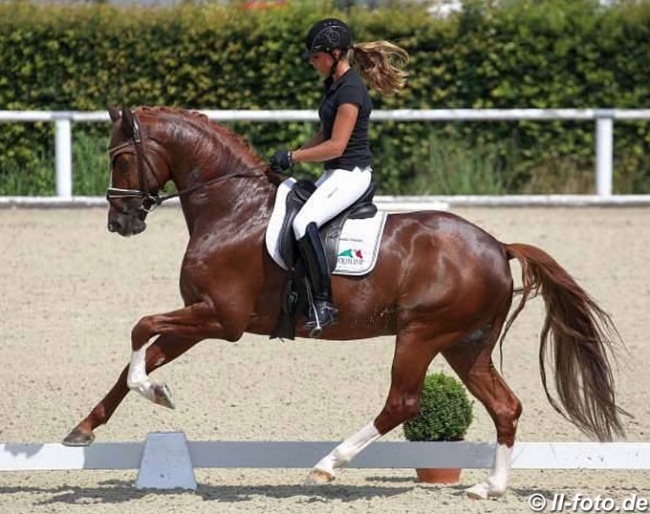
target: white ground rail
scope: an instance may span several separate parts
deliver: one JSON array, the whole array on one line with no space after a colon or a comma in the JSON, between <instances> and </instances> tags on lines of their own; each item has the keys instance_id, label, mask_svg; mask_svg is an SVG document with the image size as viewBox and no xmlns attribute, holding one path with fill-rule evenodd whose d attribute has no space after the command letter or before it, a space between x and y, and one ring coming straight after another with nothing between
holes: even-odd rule
<instances>
[{"instance_id":1,"label":"white ground rail","mask_svg":"<svg viewBox=\"0 0 650 514\"><path fill-rule=\"evenodd\" d=\"M596 165L595 174L596 192L599 197L606 197L612 195L613 174L614 120L650 120L650 109L449 109L415 110L381 110L373 112L372 121L398 121L402 122L423 121L430 122L453 121L517 121L521 120L542 121L563 120L590 121L595 123L595 147ZM72 198L72 123L81 122L109 122L109 117L106 112L96 111L87 112L79 111L0 111L0 122L51 122L55 124L56 180L56 193L58 198ZM244 121L267 122L305 121L314 122L318 120L317 112L310 110L259 110L253 111L231 110L200 110L211 119L217 121Z\"/></svg>"},{"instance_id":2,"label":"white ground rail","mask_svg":"<svg viewBox=\"0 0 650 514\"><path fill-rule=\"evenodd\" d=\"M310 468L340 442L224 441L187 441L183 432L149 433L145 443L131 442L116 442L96 443L84 448L72 448L57 444L0 444L0 471L124 469L139 469L136 487L159 489L196 489L193 468ZM650 470L650 443L640 442L593 443L587 442L531 442L516 444L513 456L513 469L583 469L606 470ZM439 468L458 467L467 469L493 467L496 444L480 442L379 442L370 446L349 465L354 468L413 468L420 467Z\"/></svg>"}]
</instances>

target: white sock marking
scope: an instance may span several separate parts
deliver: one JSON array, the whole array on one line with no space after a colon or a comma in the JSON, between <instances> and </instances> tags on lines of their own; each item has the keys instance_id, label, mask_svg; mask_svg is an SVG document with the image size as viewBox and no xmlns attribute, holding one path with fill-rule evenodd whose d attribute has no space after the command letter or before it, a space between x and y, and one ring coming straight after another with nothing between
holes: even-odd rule
<instances>
[{"instance_id":1,"label":"white sock marking","mask_svg":"<svg viewBox=\"0 0 650 514\"><path fill-rule=\"evenodd\" d=\"M144 345L139 351L133 351L127 377L127 384L130 389L137 389L144 394L142 389L147 389L147 385L149 379L146 373L146 363L145 359L146 355L146 351L149 345Z\"/></svg>"},{"instance_id":2,"label":"white sock marking","mask_svg":"<svg viewBox=\"0 0 650 514\"><path fill-rule=\"evenodd\" d=\"M359 431L336 447L333 451L316 464L314 468L328 473L334 475L334 470L347 464L370 444L382 436L377 430L373 422L371 422Z\"/></svg>"},{"instance_id":3,"label":"white sock marking","mask_svg":"<svg viewBox=\"0 0 650 514\"><path fill-rule=\"evenodd\" d=\"M490 497L495 497L502 496L506 489L511 467L511 460L513 447L509 448L505 445L499 444L496 449L495 464L488 477L487 481L479 483L467 490L468 496L479 499L486 499Z\"/></svg>"}]
</instances>

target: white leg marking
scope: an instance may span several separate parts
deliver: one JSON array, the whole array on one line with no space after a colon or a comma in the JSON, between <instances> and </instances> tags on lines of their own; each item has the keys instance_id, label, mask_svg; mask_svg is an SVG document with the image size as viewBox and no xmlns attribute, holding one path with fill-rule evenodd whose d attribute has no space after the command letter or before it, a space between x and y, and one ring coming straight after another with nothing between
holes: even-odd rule
<instances>
[{"instance_id":1,"label":"white leg marking","mask_svg":"<svg viewBox=\"0 0 650 514\"><path fill-rule=\"evenodd\" d=\"M477 499L486 499L490 497L499 497L503 495L506 489L511 467L512 449L504 445L499 444L496 449L495 464L488 477L487 481L477 484L466 491L466 493L470 498Z\"/></svg>"},{"instance_id":2,"label":"white leg marking","mask_svg":"<svg viewBox=\"0 0 650 514\"><path fill-rule=\"evenodd\" d=\"M335 474L334 470L344 466L348 463L369 445L382 436L377 430L373 422L371 422L359 431L339 445L331 452L316 464L312 471L323 472L334 478Z\"/></svg>"},{"instance_id":3,"label":"white leg marking","mask_svg":"<svg viewBox=\"0 0 650 514\"><path fill-rule=\"evenodd\" d=\"M146 360L145 362L146 352L149 344L145 344L139 351L133 351L127 377L127 384L130 389L137 391L148 399L153 400L153 393L151 381L146 373Z\"/></svg>"}]
</instances>

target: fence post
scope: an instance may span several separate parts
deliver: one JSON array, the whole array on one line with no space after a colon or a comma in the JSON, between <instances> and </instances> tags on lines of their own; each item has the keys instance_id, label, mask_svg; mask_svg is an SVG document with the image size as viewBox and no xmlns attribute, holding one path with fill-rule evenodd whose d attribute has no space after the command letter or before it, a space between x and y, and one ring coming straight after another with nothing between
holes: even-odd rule
<instances>
[{"instance_id":1,"label":"fence post","mask_svg":"<svg viewBox=\"0 0 650 514\"><path fill-rule=\"evenodd\" d=\"M72 198L72 148L71 115L66 113L60 113L61 117L55 118L55 148L56 170L56 196L62 198Z\"/></svg>"},{"instance_id":2,"label":"fence post","mask_svg":"<svg viewBox=\"0 0 650 514\"><path fill-rule=\"evenodd\" d=\"M611 196L613 188L613 122L614 114L613 110L597 110L595 114L596 118L596 187L597 195L601 197L606 196Z\"/></svg>"}]
</instances>

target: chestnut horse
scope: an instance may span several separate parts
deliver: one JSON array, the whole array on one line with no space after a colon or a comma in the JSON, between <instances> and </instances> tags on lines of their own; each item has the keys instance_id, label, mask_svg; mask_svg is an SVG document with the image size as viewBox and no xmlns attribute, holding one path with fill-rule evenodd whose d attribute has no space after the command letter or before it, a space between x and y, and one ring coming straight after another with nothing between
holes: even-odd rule
<instances>
[{"instance_id":1,"label":"chestnut horse","mask_svg":"<svg viewBox=\"0 0 650 514\"><path fill-rule=\"evenodd\" d=\"M364 277L333 276L333 299L340 312L339 324L324 329L324 339L345 340L396 335L390 390L380 414L318 462L308 475L308 483L325 483L334 479L336 471L377 439L417 414L423 379L432 360L441 353L467 387L489 412L497 429L497 447L495 465L486 480L467 490L472 498L500 497L506 489L521 404L493 365L491 353L531 296L540 292L547 306L539 353L542 382L551 406L587 434L600 440L610 440L614 434L624 435L620 415L625 412L616 405L609 353L618 336L610 318L554 259L538 248L523 244L504 244L470 222L447 212L426 211L388 215L376 268ZM132 359L110 391L64 440L64 445L85 446L93 441L95 428L107 422L131 388L158 404L173 407L167 386L152 381L147 374L168 363L204 339L239 340L245 332L270 335L280 315L281 295L289 274L275 263L265 249L265 232L281 177L272 173L239 137L199 113L160 107L109 110L113 124L110 151L112 158L108 229L125 237L143 232L148 211L167 197L158 194L169 180L175 183L190 237L180 272L180 289L185 306L169 312L145 316L132 328ZM509 260L519 260L523 277L522 298L508 319L514 292ZM552 361L556 397L551 395L546 381L545 360ZM299 337L308 336L299 319L296 330Z\"/></svg>"}]
</instances>

